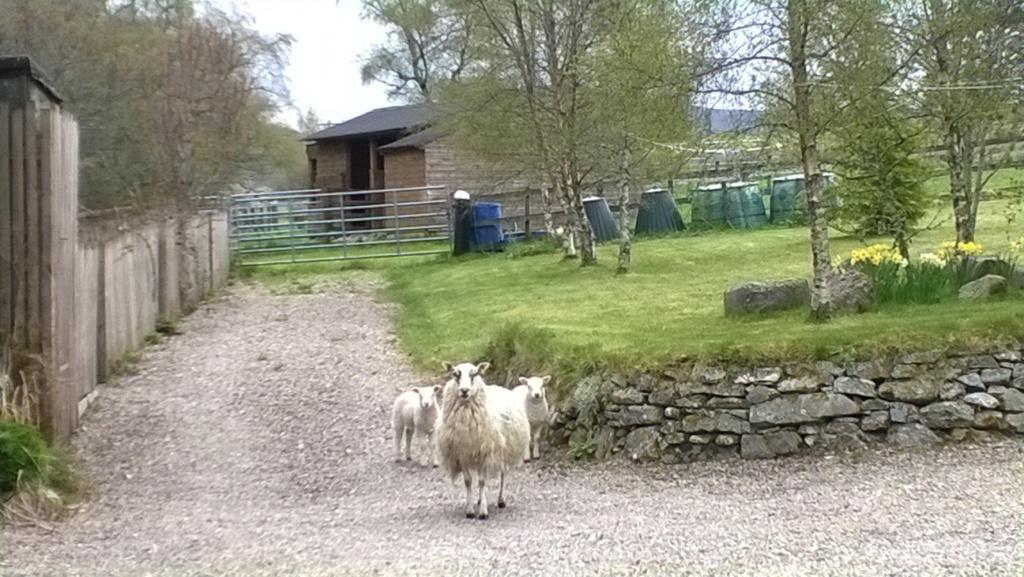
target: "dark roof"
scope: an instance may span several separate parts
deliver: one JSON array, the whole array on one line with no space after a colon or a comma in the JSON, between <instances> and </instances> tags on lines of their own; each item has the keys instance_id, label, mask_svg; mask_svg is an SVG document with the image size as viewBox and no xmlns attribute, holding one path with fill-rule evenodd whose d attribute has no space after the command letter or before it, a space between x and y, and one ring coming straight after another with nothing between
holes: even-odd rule
<instances>
[{"instance_id":1,"label":"dark roof","mask_svg":"<svg viewBox=\"0 0 1024 577\"><path fill-rule=\"evenodd\" d=\"M57 92L48 76L30 57L24 56L0 56L0 77L7 77L21 75L27 75L54 101L58 103L64 102L62 96Z\"/></svg>"},{"instance_id":2,"label":"dark roof","mask_svg":"<svg viewBox=\"0 0 1024 577\"><path fill-rule=\"evenodd\" d=\"M388 107L376 109L341 123L333 125L310 136L307 140L317 140L373 134L398 131L403 132L410 132L430 124L439 117L439 111L434 107L428 104L414 104L410 105Z\"/></svg>"},{"instance_id":3,"label":"dark roof","mask_svg":"<svg viewBox=\"0 0 1024 577\"><path fill-rule=\"evenodd\" d=\"M384 146L379 147L380 150L391 150L410 147L420 148L446 135L446 131L436 126L432 126L406 136Z\"/></svg>"}]
</instances>

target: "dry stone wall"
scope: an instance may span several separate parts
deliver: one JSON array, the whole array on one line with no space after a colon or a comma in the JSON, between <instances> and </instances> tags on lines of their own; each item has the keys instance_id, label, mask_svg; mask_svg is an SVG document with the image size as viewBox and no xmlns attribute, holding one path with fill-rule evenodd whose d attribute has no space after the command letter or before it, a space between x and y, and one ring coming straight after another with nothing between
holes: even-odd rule
<instances>
[{"instance_id":1,"label":"dry stone wall","mask_svg":"<svg viewBox=\"0 0 1024 577\"><path fill-rule=\"evenodd\" d=\"M1024 356L1020 343L982 354L962 354L940 351L914 352L893 358L840 365L829 361L755 368L693 363L628 378L618 375L595 376L578 384L580 390L593 391L593 402L580 403L579 398L555 416L555 439L578 446L590 443L598 459L621 453L633 460L677 463L728 455L759 460L823 449L854 449L883 443L904 447L976 438L994 434L1024 435Z\"/></svg>"}]
</instances>

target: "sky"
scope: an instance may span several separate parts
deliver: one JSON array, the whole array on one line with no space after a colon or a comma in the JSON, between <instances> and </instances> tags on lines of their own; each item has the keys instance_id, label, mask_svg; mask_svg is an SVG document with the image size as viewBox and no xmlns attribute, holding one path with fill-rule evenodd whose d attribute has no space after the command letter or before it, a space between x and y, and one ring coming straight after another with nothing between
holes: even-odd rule
<instances>
[{"instance_id":1,"label":"sky","mask_svg":"<svg viewBox=\"0 0 1024 577\"><path fill-rule=\"evenodd\" d=\"M375 108L392 104L387 98L385 88L380 84L363 85L360 77L358 57L385 38L381 25L360 19L361 4L359 0L223 0L214 0L210 3L223 8L236 7L254 18L255 27L265 34L282 33L291 35L294 39L287 73L295 110L285 111L279 120L296 127L298 115L311 108L322 122L340 122Z\"/></svg>"}]
</instances>

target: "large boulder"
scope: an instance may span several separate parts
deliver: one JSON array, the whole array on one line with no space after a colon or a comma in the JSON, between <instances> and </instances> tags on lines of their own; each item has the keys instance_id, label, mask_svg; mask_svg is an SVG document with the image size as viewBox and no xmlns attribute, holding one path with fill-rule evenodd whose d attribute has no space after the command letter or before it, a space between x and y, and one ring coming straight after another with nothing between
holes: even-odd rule
<instances>
[{"instance_id":1,"label":"large boulder","mask_svg":"<svg viewBox=\"0 0 1024 577\"><path fill-rule=\"evenodd\" d=\"M745 283L729 288L724 294L724 307L726 316L736 316L794 309L809 306L811 293L807 281L798 279Z\"/></svg>"},{"instance_id":2,"label":"large boulder","mask_svg":"<svg viewBox=\"0 0 1024 577\"><path fill-rule=\"evenodd\" d=\"M989 274L968 283L960 287L959 292L959 300L980 300L988 298L992 296L1003 294L1007 291L1007 279L1003 276Z\"/></svg>"},{"instance_id":3,"label":"large boulder","mask_svg":"<svg viewBox=\"0 0 1024 577\"><path fill-rule=\"evenodd\" d=\"M851 269L834 271L828 278L827 284L830 291L830 295L833 313L861 313L869 311L875 305L875 294L873 285L870 277L862 271Z\"/></svg>"},{"instance_id":4,"label":"large boulder","mask_svg":"<svg viewBox=\"0 0 1024 577\"><path fill-rule=\"evenodd\" d=\"M898 425L890 429L887 434L887 442L906 448L923 446L941 443L941 439L932 431L926 427L916 423L910 424Z\"/></svg>"}]
</instances>

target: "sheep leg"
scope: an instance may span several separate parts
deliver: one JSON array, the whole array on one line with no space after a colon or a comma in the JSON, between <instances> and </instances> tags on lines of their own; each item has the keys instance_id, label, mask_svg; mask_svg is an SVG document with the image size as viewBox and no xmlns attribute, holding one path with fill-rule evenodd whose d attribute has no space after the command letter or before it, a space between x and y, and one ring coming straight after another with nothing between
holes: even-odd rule
<instances>
[{"instance_id":1,"label":"sheep leg","mask_svg":"<svg viewBox=\"0 0 1024 577\"><path fill-rule=\"evenodd\" d=\"M505 474L501 472L499 479L499 488L498 499L497 504L499 508L506 508L506 503L503 496L505 484Z\"/></svg>"},{"instance_id":2,"label":"sheep leg","mask_svg":"<svg viewBox=\"0 0 1024 577\"><path fill-rule=\"evenodd\" d=\"M479 491L478 500L478 519L483 520L488 519L488 507L485 486L485 476L480 474L478 484L478 493Z\"/></svg>"},{"instance_id":3,"label":"sheep leg","mask_svg":"<svg viewBox=\"0 0 1024 577\"><path fill-rule=\"evenodd\" d=\"M533 455L532 454L532 445L528 444L525 451L524 456L524 460L525 464L530 462ZM531 438L532 436L532 428L531 430Z\"/></svg>"},{"instance_id":4,"label":"sheep leg","mask_svg":"<svg viewBox=\"0 0 1024 577\"><path fill-rule=\"evenodd\" d=\"M405 460L410 462L411 458L411 446L415 430L411 428L405 428Z\"/></svg>"},{"instance_id":5,"label":"sheep leg","mask_svg":"<svg viewBox=\"0 0 1024 577\"><path fill-rule=\"evenodd\" d=\"M537 460L540 456L540 447L541 429L537 428L533 433L532 446L532 457Z\"/></svg>"},{"instance_id":6,"label":"sheep leg","mask_svg":"<svg viewBox=\"0 0 1024 577\"><path fill-rule=\"evenodd\" d=\"M428 462L428 464L435 468L438 467L437 453L435 444L433 431L426 434L426 451Z\"/></svg>"},{"instance_id":7,"label":"sheep leg","mask_svg":"<svg viewBox=\"0 0 1024 577\"><path fill-rule=\"evenodd\" d=\"M472 519L472 518L476 517L472 499L472 479L470 473L464 470L463 474L466 491L466 518Z\"/></svg>"},{"instance_id":8,"label":"sheep leg","mask_svg":"<svg viewBox=\"0 0 1024 577\"><path fill-rule=\"evenodd\" d=\"M396 458L395 456L396 463L402 461L402 441L404 434L404 426L400 422L396 421L394 424L394 441Z\"/></svg>"}]
</instances>

